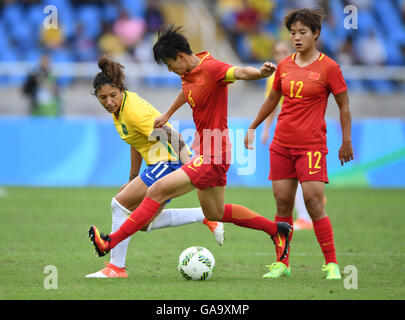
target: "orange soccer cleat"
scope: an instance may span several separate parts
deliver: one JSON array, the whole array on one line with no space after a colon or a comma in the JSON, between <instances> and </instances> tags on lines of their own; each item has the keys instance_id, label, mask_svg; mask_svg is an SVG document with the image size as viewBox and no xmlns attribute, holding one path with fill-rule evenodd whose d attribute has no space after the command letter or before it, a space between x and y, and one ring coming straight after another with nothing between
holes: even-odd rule
<instances>
[{"instance_id":1,"label":"orange soccer cleat","mask_svg":"<svg viewBox=\"0 0 405 320\"><path fill-rule=\"evenodd\" d=\"M274 244L276 247L277 261L281 261L282 260L288 255L290 247L290 235L292 231L292 227L286 222L277 222L277 233L273 236L270 238L273 240Z\"/></svg>"},{"instance_id":2,"label":"orange soccer cleat","mask_svg":"<svg viewBox=\"0 0 405 320\"><path fill-rule=\"evenodd\" d=\"M292 226L285 222L278 222L276 223L277 227L277 234L271 237L276 247L277 260L280 261L284 259L289 254L290 240L290 235L292 231Z\"/></svg>"},{"instance_id":3,"label":"orange soccer cleat","mask_svg":"<svg viewBox=\"0 0 405 320\"><path fill-rule=\"evenodd\" d=\"M100 234L100 233L96 226L92 225L94 226L91 226L88 232L88 236L93 244L99 257L103 256L109 252L110 250L109 246L110 244L110 238L109 236L104 234Z\"/></svg>"}]
</instances>

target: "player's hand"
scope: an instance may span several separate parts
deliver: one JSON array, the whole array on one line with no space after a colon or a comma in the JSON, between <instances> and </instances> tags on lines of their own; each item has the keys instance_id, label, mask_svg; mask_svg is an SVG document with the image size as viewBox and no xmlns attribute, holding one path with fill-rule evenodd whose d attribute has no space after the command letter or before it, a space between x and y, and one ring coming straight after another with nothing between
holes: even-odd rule
<instances>
[{"instance_id":1,"label":"player's hand","mask_svg":"<svg viewBox=\"0 0 405 320\"><path fill-rule=\"evenodd\" d=\"M261 75L264 77L268 77L272 75L276 69L276 65L270 62L265 62L262 66L260 70Z\"/></svg>"},{"instance_id":2,"label":"player's hand","mask_svg":"<svg viewBox=\"0 0 405 320\"><path fill-rule=\"evenodd\" d=\"M255 130L253 129L248 129L248 131L246 135L244 140L245 148L249 150L253 150L254 148L255 147L251 146L255 138Z\"/></svg>"},{"instance_id":3,"label":"player's hand","mask_svg":"<svg viewBox=\"0 0 405 320\"><path fill-rule=\"evenodd\" d=\"M164 127L162 126L167 123L169 119L169 117L165 114L163 114L155 118L154 124L153 128L154 127L155 129L158 128Z\"/></svg>"},{"instance_id":4,"label":"player's hand","mask_svg":"<svg viewBox=\"0 0 405 320\"><path fill-rule=\"evenodd\" d=\"M343 142L342 145L339 150L339 159L343 167L344 163L348 162L352 160L353 160L353 151L352 147L351 142Z\"/></svg>"}]
</instances>

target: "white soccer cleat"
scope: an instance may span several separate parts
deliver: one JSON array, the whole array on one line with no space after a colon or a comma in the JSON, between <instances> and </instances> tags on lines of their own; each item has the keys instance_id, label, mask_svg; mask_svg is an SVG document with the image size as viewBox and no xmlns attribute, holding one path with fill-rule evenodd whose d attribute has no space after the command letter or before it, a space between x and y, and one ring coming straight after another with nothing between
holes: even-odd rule
<instances>
[{"instance_id":1,"label":"white soccer cleat","mask_svg":"<svg viewBox=\"0 0 405 320\"><path fill-rule=\"evenodd\" d=\"M89 274L84 277L89 278L108 278L107 275L106 276L103 272L99 271L91 274Z\"/></svg>"},{"instance_id":2,"label":"white soccer cleat","mask_svg":"<svg viewBox=\"0 0 405 320\"><path fill-rule=\"evenodd\" d=\"M223 245L225 239L224 237L225 231L222 222L218 222L218 226L215 228L214 233L215 238L218 244L221 246Z\"/></svg>"},{"instance_id":3,"label":"white soccer cleat","mask_svg":"<svg viewBox=\"0 0 405 320\"><path fill-rule=\"evenodd\" d=\"M91 274L86 275L85 277L88 278L127 278L128 276L125 270L125 268L120 268L110 263L106 263L106 267L101 270Z\"/></svg>"},{"instance_id":4,"label":"white soccer cleat","mask_svg":"<svg viewBox=\"0 0 405 320\"><path fill-rule=\"evenodd\" d=\"M217 242L220 246L222 246L224 242L225 238L224 237L225 232L224 227L222 222L215 221L211 221L205 218L203 221L204 224L209 227L209 228L214 235Z\"/></svg>"}]
</instances>

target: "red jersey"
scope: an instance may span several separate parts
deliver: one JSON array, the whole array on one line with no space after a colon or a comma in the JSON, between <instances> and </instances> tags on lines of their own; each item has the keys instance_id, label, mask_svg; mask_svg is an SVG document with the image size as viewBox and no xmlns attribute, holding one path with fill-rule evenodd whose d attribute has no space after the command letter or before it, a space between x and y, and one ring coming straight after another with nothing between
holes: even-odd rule
<instances>
[{"instance_id":1,"label":"red jersey","mask_svg":"<svg viewBox=\"0 0 405 320\"><path fill-rule=\"evenodd\" d=\"M215 161L223 161L230 158L230 152L231 146L228 132L227 117L228 90L227 85L234 81L227 78L227 73L233 66L214 59L208 52L203 52L195 55L201 59L199 65L189 72L182 76L182 88L187 101L192 109L193 118L196 128L196 134L192 148L198 154L215 157Z\"/></svg>"},{"instance_id":2,"label":"red jersey","mask_svg":"<svg viewBox=\"0 0 405 320\"><path fill-rule=\"evenodd\" d=\"M327 152L325 114L329 95L331 92L335 95L347 90L346 84L339 66L334 60L322 53L320 54L319 58L309 65L304 67L298 66L295 62L296 52L280 62L276 69L273 89L283 93L284 98L280 114L278 118L273 141L274 143L287 148L318 148L323 151Z\"/></svg>"}]
</instances>

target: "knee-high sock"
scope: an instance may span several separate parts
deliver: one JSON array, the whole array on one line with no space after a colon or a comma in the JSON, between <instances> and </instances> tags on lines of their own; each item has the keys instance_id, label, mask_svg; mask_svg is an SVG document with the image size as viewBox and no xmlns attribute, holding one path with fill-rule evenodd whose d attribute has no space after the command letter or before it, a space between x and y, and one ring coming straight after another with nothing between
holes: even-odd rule
<instances>
[{"instance_id":1,"label":"knee-high sock","mask_svg":"<svg viewBox=\"0 0 405 320\"><path fill-rule=\"evenodd\" d=\"M291 225L292 227L293 223L293 216L291 215L287 217L281 217L276 214L275 217L275 222L285 222ZM278 257L276 261L280 262L284 263L288 268L289 264L289 254L291 253L288 253L286 257L282 260L281 261ZM293 232L293 230L292 230L289 237L290 243L291 244Z\"/></svg>"},{"instance_id":2,"label":"knee-high sock","mask_svg":"<svg viewBox=\"0 0 405 320\"><path fill-rule=\"evenodd\" d=\"M306 208L303 196L303 193L302 188L300 183L298 183L297 190L295 198L295 208L297 213L298 219L301 219L306 221L311 222L311 219Z\"/></svg>"},{"instance_id":3,"label":"knee-high sock","mask_svg":"<svg viewBox=\"0 0 405 320\"><path fill-rule=\"evenodd\" d=\"M110 237L110 249L113 249L116 245L130 236L143 228L154 216L160 207L159 203L145 196L144 199L136 210L131 213L131 214L120 227L117 231L109 235Z\"/></svg>"},{"instance_id":4,"label":"knee-high sock","mask_svg":"<svg viewBox=\"0 0 405 320\"><path fill-rule=\"evenodd\" d=\"M327 217L314 221L313 220L314 231L317 239L325 258L325 264L332 262L337 264L335 248L334 243L334 238L332 226L329 217Z\"/></svg>"},{"instance_id":5,"label":"knee-high sock","mask_svg":"<svg viewBox=\"0 0 405 320\"><path fill-rule=\"evenodd\" d=\"M165 209L149 224L147 232L151 232L150 231L162 228L179 226L196 222L203 222L205 217L201 208L202 207L196 208L181 208Z\"/></svg>"},{"instance_id":6,"label":"knee-high sock","mask_svg":"<svg viewBox=\"0 0 405 320\"><path fill-rule=\"evenodd\" d=\"M229 204L225 204L225 209L223 217L222 222L226 222L233 223L239 226L252 229L261 230L267 233L271 236L277 234L277 228L276 223L269 220L247 208L239 205Z\"/></svg>"},{"instance_id":7,"label":"knee-high sock","mask_svg":"<svg viewBox=\"0 0 405 320\"><path fill-rule=\"evenodd\" d=\"M118 230L120 226L124 223L128 216L131 212L120 204L114 197L111 202L112 220L112 233ZM115 248L111 250L110 263L116 266L121 268L125 267L126 254L130 239L129 237L118 244Z\"/></svg>"}]
</instances>

